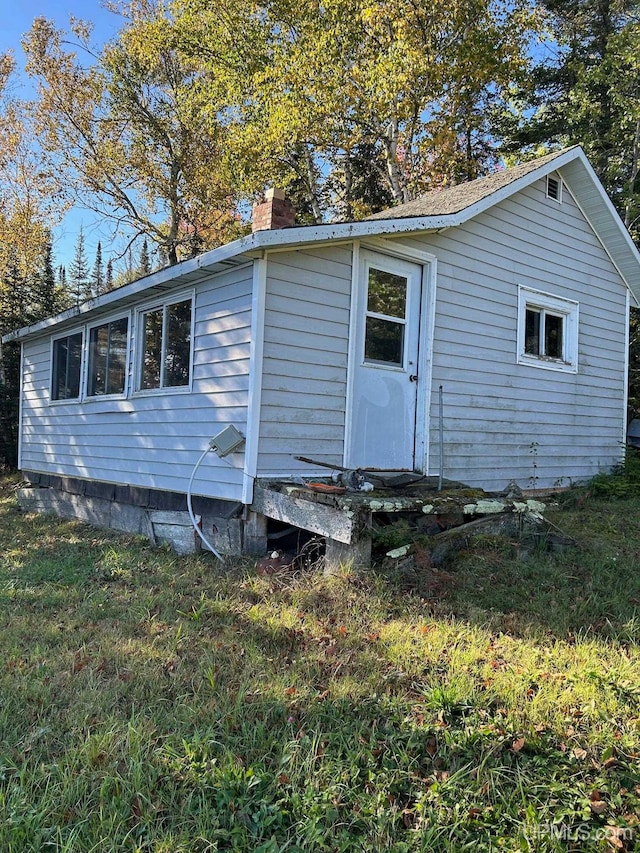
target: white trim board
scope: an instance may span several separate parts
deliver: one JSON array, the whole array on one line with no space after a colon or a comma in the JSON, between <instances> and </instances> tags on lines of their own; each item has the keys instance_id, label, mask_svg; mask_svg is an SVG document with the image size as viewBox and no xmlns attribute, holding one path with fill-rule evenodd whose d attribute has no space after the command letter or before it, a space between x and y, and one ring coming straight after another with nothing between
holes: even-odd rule
<instances>
[{"instance_id":1,"label":"white trim board","mask_svg":"<svg viewBox=\"0 0 640 853\"><path fill-rule=\"evenodd\" d=\"M245 452L242 493L242 502L246 505L253 503L253 490L257 473L260 427L262 380L263 374L266 295L268 261L266 256L253 261L252 311L251 317L250 370L249 376L248 403Z\"/></svg>"}]
</instances>

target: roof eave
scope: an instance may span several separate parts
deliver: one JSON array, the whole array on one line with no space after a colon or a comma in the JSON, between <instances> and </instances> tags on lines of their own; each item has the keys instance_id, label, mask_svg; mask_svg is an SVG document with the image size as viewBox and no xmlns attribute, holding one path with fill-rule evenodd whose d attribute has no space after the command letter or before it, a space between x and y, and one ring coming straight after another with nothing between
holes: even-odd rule
<instances>
[{"instance_id":1,"label":"roof eave","mask_svg":"<svg viewBox=\"0 0 640 853\"><path fill-rule=\"evenodd\" d=\"M130 301L134 298L161 291L172 290L249 261L257 253L277 248L293 248L339 239L344 240L383 234L397 234L440 229L457 223L457 219L447 216L434 217L420 217L403 220L385 220L296 227L284 229L259 231L170 267L166 267L150 275L66 310L62 313L6 334L2 338L3 343L21 340L42 334L60 324Z\"/></svg>"},{"instance_id":2,"label":"roof eave","mask_svg":"<svg viewBox=\"0 0 640 853\"><path fill-rule=\"evenodd\" d=\"M562 170L568 174L583 166L596 190L598 204L602 204L608 220L616 235L616 251L612 251L608 242L602 238L592 223L594 230L638 304L640 300L640 255L631 238L581 148L576 146L562 152L537 168L457 212L446 214L383 219L258 231L223 246L210 250L195 258L161 270L137 281L77 306L51 318L9 333L2 337L2 342L16 341L41 334L60 324L155 291L172 290L251 260L258 253L277 248L295 248L328 241L356 239L384 235L388 236L440 230L463 224L552 172ZM582 210L590 221L589 212Z\"/></svg>"}]
</instances>

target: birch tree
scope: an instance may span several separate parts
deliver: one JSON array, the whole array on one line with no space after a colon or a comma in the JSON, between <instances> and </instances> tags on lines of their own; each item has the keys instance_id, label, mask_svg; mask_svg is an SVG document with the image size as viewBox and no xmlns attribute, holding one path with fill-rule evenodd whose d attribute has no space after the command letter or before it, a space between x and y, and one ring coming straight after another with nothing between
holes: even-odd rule
<instances>
[{"instance_id":1,"label":"birch tree","mask_svg":"<svg viewBox=\"0 0 640 853\"><path fill-rule=\"evenodd\" d=\"M363 174L362 150L368 152L366 185L376 185L394 201L402 202L429 188L474 176L492 164L488 107L504 87L525 70L524 47L532 21L525 6L476 0L463 4L449 0L398 0L394 3L365 0L304 0L295 4L282 0L259 5L247 0L183 0L170 7L178 45L200 66L198 98L211 93L216 104L224 91L230 105L226 112L229 171L248 194L273 181L306 188L306 206L316 220L336 210L358 216L368 211L356 194L355 174Z\"/></svg>"},{"instance_id":2,"label":"birch tree","mask_svg":"<svg viewBox=\"0 0 640 853\"><path fill-rule=\"evenodd\" d=\"M72 20L72 45L66 33L44 18L37 18L23 43L27 58L27 71L38 86L37 125L39 141L60 173L64 174L72 200L112 221L116 229L125 230L131 241L143 235L163 249L171 264L190 252L196 236L205 246L215 245L228 237L234 230L233 199L219 181L216 166L220 143L213 122L205 128L188 119L182 104L193 77L192 70L162 37L162 31L147 28L143 41L136 37L135 23L148 9L129 4L133 18L125 24L119 38L96 52L91 47L91 25Z\"/></svg>"}]
</instances>

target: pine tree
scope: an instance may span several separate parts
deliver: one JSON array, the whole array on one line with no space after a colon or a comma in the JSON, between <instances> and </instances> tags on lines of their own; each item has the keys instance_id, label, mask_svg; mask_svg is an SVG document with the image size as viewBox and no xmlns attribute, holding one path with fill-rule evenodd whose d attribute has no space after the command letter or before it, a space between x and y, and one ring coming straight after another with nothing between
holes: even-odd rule
<instances>
[{"instance_id":1,"label":"pine tree","mask_svg":"<svg viewBox=\"0 0 640 853\"><path fill-rule=\"evenodd\" d=\"M14 341L2 344L0 378L0 462L13 467L17 464L18 420L20 377L20 344ZM30 323L35 319L30 308L30 289L25 275L21 273L15 249L10 249L5 271L0 280L0 335Z\"/></svg>"},{"instance_id":2,"label":"pine tree","mask_svg":"<svg viewBox=\"0 0 640 853\"><path fill-rule=\"evenodd\" d=\"M51 235L48 235L40 265L36 273L34 284L34 308L36 315L40 318L51 317L58 309L57 289L53 265L53 253Z\"/></svg>"},{"instance_id":3,"label":"pine tree","mask_svg":"<svg viewBox=\"0 0 640 853\"><path fill-rule=\"evenodd\" d=\"M93 296L99 296L105 289L102 255L101 242L99 241L96 249L96 253L91 282Z\"/></svg>"},{"instance_id":4,"label":"pine tree","mask_svg":"<svg viewBox=\"0 0 640 853\"><path fill-rule=\"evenodd\" d=\"M82 226L81 225L77 238L74 255L70 270L70 284L71 294L76 305L80 304L84 300L91 297L91 283L89 277L89 270L85 246L85 240Z\"/></svg>"},{"instance_id":5,"label":"pine tree","mask_svg":"<svg viewBox=\"0 0 640 853\"><path fill-rule=\"evenodd\" d=\"M126 270L123 283L128 283L134 280L136 276L133 259L132 247L129 245L126 255Z\"/></svg>"},{"instance_id":6,"label":"pine tree","mask_svg":"<svg viewBox=\"0 0 640 853\"><path fill-rule=\"evenodd\" d=\"M151 274L151 265L149 253L148 242L146 238L143 241L140 253L137 275L141 277Z\"/></svg>"},{"instance_id":7,"label":"pine tree","mask_svg":"<svg viewBox=\"0 0 640 853\"><path fill-rule=\"evenodd\" d=\"M66 268L62 263L58 268L57 275L58 273L58 284L60 288L66 291L67 287L67 283Z\"/></svg>"},{"instance_id":8,"label":"pine tree","mask_svg":"<svg viewBox=\"0 0 640 853\"><path fill-rule=\"evenodd\" d=\"M112 290L114 286L113 275L113 264L110 258L106 265L105 284L105 290L108 291Z\"/></svg>"}]
</instances>

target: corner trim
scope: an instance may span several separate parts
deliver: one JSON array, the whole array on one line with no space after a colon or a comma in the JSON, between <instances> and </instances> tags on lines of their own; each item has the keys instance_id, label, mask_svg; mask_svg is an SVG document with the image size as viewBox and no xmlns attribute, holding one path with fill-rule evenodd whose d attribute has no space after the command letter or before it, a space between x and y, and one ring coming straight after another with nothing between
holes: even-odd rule
<instances>
[{"instance_id":1,"label":"corner trim","mask_svg":"<svg viewBox=\"0 0 640 853\"><path fill-rule=\"evenodd\" d=\"M242 490L242 502L246 505L253 504L253 490L257 474L260 431L261 399L263 371L267 273L268 261L266 257L254 260L253 267L250 361L245 459Z\"/></svg>"}]
</instances>

